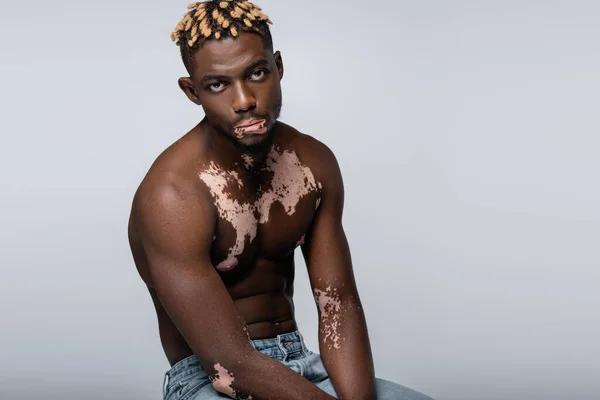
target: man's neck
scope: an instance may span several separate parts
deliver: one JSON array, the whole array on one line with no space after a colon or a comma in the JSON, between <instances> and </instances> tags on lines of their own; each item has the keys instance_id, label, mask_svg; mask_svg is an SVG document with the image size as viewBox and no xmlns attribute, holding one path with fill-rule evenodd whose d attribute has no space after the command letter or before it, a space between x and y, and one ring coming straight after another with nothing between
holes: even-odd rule
<instances>
[{"instance_id":1,"label":"man's neck","mask_svg":"<svg viewBox=\"0 0 600 400\"><path fill-rule=\"evenodd\" d=\"M242 147L235 144L231 138L226 137L222 134L215 131L207 125L207 128L210 133L213 142L218 152L220 162L223 168L230 169L238 169L243 168L252 171L260 170L264 163L272 148L273 139L269 141L270 145L262 146L254 151L248 151ZM271 135L275 135L275 132L270 132Z\"/></svg>"}]
</instances>

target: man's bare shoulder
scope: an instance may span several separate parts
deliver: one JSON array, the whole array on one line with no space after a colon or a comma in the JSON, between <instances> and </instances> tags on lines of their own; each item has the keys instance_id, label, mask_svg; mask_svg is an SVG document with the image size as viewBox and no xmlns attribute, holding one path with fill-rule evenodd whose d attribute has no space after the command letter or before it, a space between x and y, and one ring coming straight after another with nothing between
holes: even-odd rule
<instances>
[{"instance_id":1,"label":"man's bare shoulder","mask_svg":"<svg viewBox=\"0 0 600 400\"><path fill-rule=\"evenodd\" d=\"M284 138L285 146L291 150L295 151L302 163L309 167L318 180L326 182L336 178L339 174L339 168L337 160L334 153L326 144L307 133L301 132L295 128L286 124L282 124L284 133Z\"/></svg>"},{"instance_id":2,"label":"man's bare shoulder","mask_svg":"<svg viewBox=\"0 0 600 400\"><path fill-rule=\"evenodd\" d=\"M157 181L176 181L178 182L191 180L192 182L196 180L199 167L208 157L208 143L207 136L204 135L200 127L196 127L183 136L164 150L155 160L149 169L140 186L153 183Z\"/></svg>"},{"instance_id":3,"label":"man's bare shoulder","mask_svg":"<svg viewBox=\"0 0 600 400\"><path fill-rule=\"evenodd\" d=\"M197 177L200 166L208 159L208 147L207 142L199 127L196 127L167 148L155 159L136 191L132 203L132 216L140 217L140 211L150 208L175 206L184 202L202 202L207 199L207 193ZM146 214L142 211L141 215Z\"/></svg>"}]
</instances>

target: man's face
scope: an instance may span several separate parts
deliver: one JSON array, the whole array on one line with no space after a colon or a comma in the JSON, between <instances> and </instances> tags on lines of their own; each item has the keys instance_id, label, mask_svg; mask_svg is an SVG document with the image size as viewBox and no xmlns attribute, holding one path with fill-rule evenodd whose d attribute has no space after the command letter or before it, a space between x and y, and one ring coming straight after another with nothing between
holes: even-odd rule
<instances>
[{"instance_id":1,"label":"man's face","mask_svg":"<svg viewBox=\"0 0 600 400\"><path fill-rule=\"evenodd\" d=\"M187 85L180 80L180 85L191 100L203 107L209 125L215 130L233 140L237 145L250 151L254 148L260 148L271 139L272 129L279 115L282 103L280 80L283 74L283 67L279 52L272 54L258 35L250 33L242 33L237 39L214 40L208 41L194 55L194 68Z\"/></svg>"}]
</instances>

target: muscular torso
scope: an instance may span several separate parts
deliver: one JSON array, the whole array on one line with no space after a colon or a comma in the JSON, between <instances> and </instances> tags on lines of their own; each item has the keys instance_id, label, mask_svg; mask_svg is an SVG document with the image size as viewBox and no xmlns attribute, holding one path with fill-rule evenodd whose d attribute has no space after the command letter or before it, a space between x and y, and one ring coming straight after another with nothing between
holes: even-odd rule
<instances>
[{"instance_id":1,"label":"muscular torso","mask_svg":"<svg viewBox=\"0 0 600 400\"><path fill-rule=\"evenodd\" d=\"M303 242L320 202L320 184L302 156L302 141L293 129L282 125L267 157L260 162L246 157L243 163L227 167L205 149L201 132L191 132L171 149L167 159L188 161L173 161L175 169L200 188L212 201L217 219L210 255L213 267L217 270L247 327L250 339L268 338L297 329L294 317L293 291L294 273L294 252ZM138 222L132 217L129 230L131 248L139 274L147 285L156 309L162 345L171 365L194 353L168 316L157 297L149 271L144 249L138 234Z\"/></svg>"}]
</instances>

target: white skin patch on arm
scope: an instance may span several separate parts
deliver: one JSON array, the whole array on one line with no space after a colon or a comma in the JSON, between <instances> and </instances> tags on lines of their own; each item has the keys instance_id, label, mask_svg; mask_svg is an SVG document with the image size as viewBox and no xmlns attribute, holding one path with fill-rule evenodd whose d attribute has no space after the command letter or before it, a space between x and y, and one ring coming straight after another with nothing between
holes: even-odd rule
<instances>
[{"instance_id":1,"label":"white skin patch on arm","mask_svg":"<svg viewBox=\"0 0 600 400\"><path fill-rule=\"evenodd\" d=\"M238 262L236 256L242 254L246 239L250 242L255 238L257 229L256 224L256 219L254 215L254 206L246 203L241 203L231 197L230 193L226 193L226 189L231 181L235 182L241 186L241 181L235 172L231 172L225 171L211 162L209 168L199 174L200 178L208 187L214 199L219 215L219 217L231 223L236 233L236 241L234 246L230 248L227 259L218 265L217 269L224 271L230 270L236 266Z\"/></svg>"},{"instance_id":2,"label":"white skin patch on arm","mask_svg":"<svg viewBox=\"0 0 600 400\"><path fill-rule=\"evenodd\" d=\"M224 367L218 363L214 365L215 373L208 378L211 380L212 385L217 392L224 394L236 400L252 400L252 396L250 395L247 396L232 388L233 381L235 381L233 374L228 372Z\"/></svg>"},{"instance_id":3,"label":"white skin patch on arm","mask_svg":"<svg viewBox=\"0 0 600 400\"><path fill-rule=\"evenodd\" d=\"M266 165L263 170L273 172L273 177L271 183L271 189L267 191L260 197L258 207L260 214L260 223L267 223L269 219L270 206L276 202L282 203L286 213L290 216L294 214L297 205L301 198L318 189L321 186L315 180L314 176L309 168L301 163L295 152L285 150L280 153L273 148L266 159Z\"/></svg>"},{"instance_id":4,"label":"white skin patch on arm","mask_svg":"<svg viewBox=\"0 0 600 400\"><path fill-rule=\"evenodd\" d=\"M227 395L233 398L235 398L234 396L235 392L231 385L235 379L224 367L218 363L214 365L215 373L211 378L212 384L216 391Z\"/></svg>"},{"instance_id":5,"label":"white skin patch on arm","mask_svg":"<svg viewBox=\"0 0 600 400\"><path fill-rule=\"evenodd\" d=\"M323 344L327 345L329 349L333 348L338 349L340 348L341 338L339 333L341 308L341 302L336 290L329 286L323 291L318 289L314 289L314 297L319 309L320 317L320 326Z\"/></svg>"}]
</instances>

